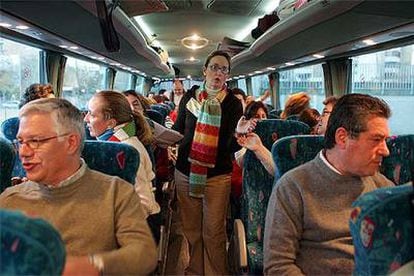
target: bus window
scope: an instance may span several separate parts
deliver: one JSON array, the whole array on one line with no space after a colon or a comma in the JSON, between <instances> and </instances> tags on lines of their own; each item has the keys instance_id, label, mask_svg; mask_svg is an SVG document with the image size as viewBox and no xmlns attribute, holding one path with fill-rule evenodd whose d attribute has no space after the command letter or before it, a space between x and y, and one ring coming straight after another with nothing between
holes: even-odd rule
<instances>
[{"instance_id":1,"label":"bus window","mask_svg":"<svg viewBox=\"0 0 414 276\"><path fill-rule=\"evenodd\" d=\"M97 90L103 90L105 87L105 67L100 65L78 59L69 57L68 56L65 69L62 93L62 97L66 99L79 108L86 108L87 102Z\"/></svg>"},{"instance_id":2,"label":"bus window","mask_svg":"<svg viewBox=\"0 0 414 276\"><path fill-rule=\"evenodd\" d=\"M414 45L404 46L370 54L358 56L352 58L352 92L357 93L364 93L379 97L388 103L392 111L392 115L389 122L392 135L407 134L414 133L414 125L412 121L414 114Z\"/></svg>"},{"instance_id":3,"label":"bus window","mask_svg":"<svg viewBox=\"0 0 414 276\"><path fill-rule=\"evenodd\" d=\"M246 81L243 77L243 79L238 79L237 82L237 87L241 89L246 92L247 90Z\"/></svg>"},{"instance_id":4,"label":"bus window","mask_svg":"<svg viewBox=\"0 0 414 276\"><path fill-rule=\"evenodd\" d=\"M118 91L120 91L129 90L131 85L131 74L121 71L117 71L116 76L115 74L115 79L114 83L113 90Z\"/></svg>"},{"instance_id":5,"label":"bus window","mask_svg":"<svg viewBox=\"0 0 414 276\"><path fill-rule=\"evenodd\" d=\"M308 66L290 70L280 71L280 88L279 92L282 109L286 100L289 95L299 92L307 92L311 99L310 104L312 108L315 108L321 112L323 108L323 103L322 103L325 98L325 93L323 71L321 63L316 65Z\"/></svg>"},{"instance_id":6,"label":"bus window","mask_svg":"<svg viewBox=\"0 0 414 276\"><path fill-rule=\"evenodd\" d=\"M20 95L30 84L39 82L39 54L41 50L28 46L0 37L0 105L1 109L0 116L0 123L6 119L12 117L16 117L18 114L18 107L20 100Z\"/></svg>"},{"instance_id":7,"label":"bus window","mask_svg":"<svg viewBox=\"0 0 414 276\"><path fill-rule=\"evenodd\" d=\"M265 91L270 89L270 87L269 80L267 75L258 75L252 77L252 96L253 94L254 98L257 98L264 94ZM271 99L269 96L265 101L265 103L271 104Z\"/></svg>"}]
</instances>

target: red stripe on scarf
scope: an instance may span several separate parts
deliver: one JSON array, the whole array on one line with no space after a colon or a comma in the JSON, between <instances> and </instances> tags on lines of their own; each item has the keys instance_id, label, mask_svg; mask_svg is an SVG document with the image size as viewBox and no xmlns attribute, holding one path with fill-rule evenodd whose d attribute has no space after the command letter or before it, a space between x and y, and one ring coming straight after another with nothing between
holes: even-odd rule
<instances>
[{"instance_id":1,"label":"red stripe on scarf","mask_svg":"<svg viewBox=\"0 0 414 276\"><path fill-rule=\"evenodd\" d=\"M201 123L198 123L197 122L195 131L197 132L201 132L201 133L214 136L218 136L219 132L219 127L214 126Z\"/></svg>"},{"instance_id":2,"label":"red stripe on scarf","mask_svg":"<svg viewBox=\"0 0 414 276\"><path fill-rule=\"evenodd\" d=\"M201 175L206 174L207 170L207 167L205 167L193 164L191 167L191 172L196 174L200 174Z\"/></svg>"}]
</instances>

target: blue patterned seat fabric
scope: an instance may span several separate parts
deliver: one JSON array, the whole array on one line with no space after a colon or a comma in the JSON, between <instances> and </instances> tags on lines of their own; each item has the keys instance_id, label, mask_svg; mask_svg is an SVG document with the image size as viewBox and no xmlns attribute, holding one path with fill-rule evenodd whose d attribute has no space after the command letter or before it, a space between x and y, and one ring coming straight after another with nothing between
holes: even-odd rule
<instances>
[{"instance_id":1,"label":"blue patterned seat fabric","mask_svg":"<svg viewBox=\"0 0 414 276\"><path fill-rule=\"evenodd\" d=\"M138 151L133 147L124 143L104 141L86 141L85 146L82 152L82 156L87 164L90 168L107 174L117 176L135 185L136 174L139 166L140 158Z\"/></svg>"},{"instance_id":2,"label":"blue patterned seat fabric","mask_svg":"<svg viewBox=\"0 0 414 276\"><path fill-rule=\"evenodd\" d=\"M1 130L4 137L10 141L13 141L16 137L18 131L19 125L19 118L17 117L13 117L5 120L1 125Z\"/></svg>"},{"instance_id":3,"label":"blue patterned seat fabric","mask_svg":"<svg viewBox=\"0 0 414 276\"><path fill-rule=\"evenodd\" d=\"M26 217L22 213L0 209L0 232L1 238L0 271L0 275L61 275L63 271L66 256L64 244L57 230L51 225L43 219Z\"/></svg>"},{"instance_id":4,"label":"blue patterned seat fabric","mask_svg":"<svg viewBox=\"0 0 414 276\"><path fill-rule=\"evenodd\" d=\"M258 274L262 274L263 260L263 239L266 211L273 184L274 179L266 170L262 165L253 152L247 150L244 158L243 171L243 191L241 199L241 218L245 228L247 245L249 249L248 255L249 267L249 273ZM270 150L274 142L281 137L298 134L305 134L309 133L309 127L301 122L295 121L288 121L273 119L258 122L255 131L260 137L265 147Z\"/></svg>"},{"instance_id":5,"label":"blue patterned seat fabric","mask_svg":"<svg viewBox=\"0 0 414 276\"><path fill-rule=\"evenodd\" d=\"M165 118L159 111L150 109L148 110L146 110L146 116L150 118L152 120L164 126L165 122Z\"/></svg>"},{"instance_id":6,"label":"blue patterned seat fabric","mask_svg":"<svg viewBox=\"0 0 414 276\"><path fill-rule=\"evenodd\" d=\"M19 118L17 117L13 117L8 119L7 119L2 123L1 128L2 133L5 138L11 142L15 139L19 128ZM19 159L18 154L16 151L16 156L15 161L12 172L12 177L22 177L26 176L26 172L23 168L20 158Z\"/></svg>"},{"instance_id":7,"label":"blue patterned seat fabric","mask_svg":"<svg viewBox=\"0 0 414 276\"><path fill-rule=\"evenodd\" d=\"M3 138L0 138L0 193L4 191L7 187L11 186L11 182L12 172L16 156L15 150L11 142Z\"/></svg>"},{"instance_id":8,"label":"blue patterned seat fabric","mask_svg":"<svg viewBox=\"0 0 414 276\"><path fill-rule=\"evenodd\" d=\"M292 169L313 159L324 146L324 137L316 135L296 135L284 137L275 142L272 148L272 154L277 170L275 176L275 182L281 178L283 174Z\"/></svg>"},{"instance_id":9,"label":"blue patterned seat fabric","mask_svg":"<svg viewBox=\"0 0 414 276\"><path fill-rule=\"evenodd\" d=\"M414 135L401 135L399 136L392 136L387 140L387 144L390 154L388 157L384 158L381 167L381 171L383 174L397 185L403 184L408 182L414 179Z\"/></svg>"},{"instance_id":10,"label":"blue patterned seat fabric","mask_svg":"<svg viewBox=\"0 0 414 276\"><path fill-rule=\"evenodd\" d=\"M169 109L166 107L160 104L154 104L150 106L152 110L155 110L161 113L164 119L169 115Z\"/></svg>"},{"instance_id":11,"label":"blue patterned seat fabric","mask_svg":"<svg viewBox=\"0 0 414 276\"><path fill-rule=\"evenodd\" d=\"M355 250L355 264L354 275L384 275L389 274L396 270L401 266L414 259L414 226L413 222L414 214L410 201L414 199L414 191L412 184L401 185L401 186L382 188L363 195L352 204L354 208L351 214L350 225L350 229L353 239Z\"/></svg>"}]
</instances>

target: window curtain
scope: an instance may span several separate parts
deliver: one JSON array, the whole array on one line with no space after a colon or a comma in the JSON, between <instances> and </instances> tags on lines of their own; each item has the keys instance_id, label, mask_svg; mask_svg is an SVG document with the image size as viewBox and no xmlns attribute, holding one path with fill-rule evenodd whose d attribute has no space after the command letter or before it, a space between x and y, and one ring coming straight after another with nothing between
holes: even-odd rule
<instances>
[{"instance_id":1,"label":"window curtain","mask_svg":"<svg viewBox=\"0 0 414 276\"><path fill-rule=\"evenodd\" d=\"M278 110L279 110L281 105L280 102L279 94L280 82L279 84L280 74L277 72L273 72L268 75L270 88L271 94L271 101L274 105L274 108Z\"/></svg>"},{"instance_id":2,"label":"window curtain","mask_svg":"<svg viewBox=\"0 0 414 276\"><path fill-rule=\"evenodd\" d=\"M130 89L136 90L135 89L137 82L137 76L132 74L131 76L130 83Z\"/></svg>"},{"instance_id":3,"label":"window curtain","mask_svg":"<svg viewBox=\"0 0 414 276\"><path fill-rule=\"evenodd\" d=\"M42 57L43 69L45 73L46 79L45 77L45 82L50 83L54 90L56 97L60 97L63 87L63 82L65 67L67 59L66 57L59 53L51 51L45 51Z\"/></svg>"},{"instance_id":4,"label":"window curtain","mask_svg":"<svg viewBox=\"0 0 414 276\"><path fill-rule=\"evenodd\" d=\"M107 68L106 70L105 79L105 85L106 89L111 90L113 89L116 73L117 71L115 69L111 68Z\"/></svg>"},{"instance_id":5,"label":"window curtain","mask_svg":"<svg viewBox=\"0 0 414 276\"><path fill-rule=\"evenodd\" d=\"M247 89L246 93L247 97L249 95L253 95L252 88L252 79L253 78L249 77L245 79L246 81L246 89Z\"/></svg>"},{"instance_id":6,"label":"window curtain","mask_svg":"<svg viewBox=\"0 0 414 276\"><path fill-rule=\"evenodd\" d=\"M326 96L339 96L350 93L351 83L352 60L348 58L343 59L333 60L326 62L323 66L324 75L325 83L325 91Z\"/></svg>"},{"instance_id":7,"label":"window curtain","mask_svg":"<svg viewBox=\"0 0 414 276\"><path fill-rule=\"evenodd\" d=\"M151 79L146 78L144 79L143 88L143 95L146 95L147 96L149 91L151 90L152 84L153 83Z\"/></svg>"}]
</instances>

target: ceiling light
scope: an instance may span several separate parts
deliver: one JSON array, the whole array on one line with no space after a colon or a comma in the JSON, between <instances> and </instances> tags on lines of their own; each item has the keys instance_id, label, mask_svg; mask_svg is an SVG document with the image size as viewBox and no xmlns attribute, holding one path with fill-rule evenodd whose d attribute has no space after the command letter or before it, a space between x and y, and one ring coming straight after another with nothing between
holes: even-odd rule
<instances>
[{"instance_id":1,"label":"ceiling light","mask_svg":"<svg viewBox=\"0 0 414 276\"><path fill-rule=\"evenodd\" d=\"M104 60L106 58L102 57L99 57L96 59L100 60Z\"/></svg>"},{"instance_id":2,"label":"ceiling light","mask_svg":"<svg viewBox=\"0 0 414 276\"><path fill-rule=\"evenodd\" d=\"M185 37L181 39L181 44L185 47L194 50L203 48L208 45L209 41L209 40L196 34L193 34L195 35Z\"/></svg>"},{"instance_id":3,"label":"ceiling light","mask_svg":"<svg viewBox=\"0 0 414 276\"><path fill-rule=\"evenodd\" d=\"M191 79L191 75L187 75L187 78L190 79Z\"/></svg>"},{"instance_id":4,"label":"ceiling light","mask_svg":"<svg viewBox=\"0 0 414 276\"><path fill-rule=\"evenodd\" d=\"M69 47L70 49L77 50L79 48L76 46L73 46Z\"/></svg>"},{"instance_id":5,"label":"ceiling light","mask_svg":"<svg viewBox=\"0 0 414 276\"><path fill-rule=\"evenodd\" d=\"M313 57L318 58L324 58L325 56L318 54L314 54Z\"/></svg>"},{"instance_id":6,"label":"ceiling light","mask_svg":"<svg viewBox=\"0 0 414 276\"><path fill-rule=\"evenodd\" d=\"M363 40L362 42L367 45L374 45L377 43L371 39L365 39L367 40Z\"/></svg>"},{"instance_id":7,"label":"ceiling light","mask_svg":"<svg viewBox=\"0 0 414 276\"><path fill-rule=\"evenodd\" d=\"M29 29L29 27L25 25L19 25L14 28L21 30L25 30Z\"/></svg>"},{"instance_id":8,"label":"ceiling light","mask_svg":"<svg viewBox=\"0 0 414 276\"><path fill-rule=\"evenodd\" d=\"M12 26L11 24L0 22L0 27L8 28Z\"/></svg>"},{"instance_id":9,"label":"ceiling light","mask_svg":"<svg viewBox=\"0 0 414 276\"><path fill-rule=\"evenodd\" d=\"M69 47L65 45L64 45L60 45L58 46L65 49Z\"/></svg>"},{"instance_id":10,"label":"ceiling light","mask_svg":"<svg viewBox=\"0 0 414 276\"><path fill-rule=\"evenodd\" d=\"M292 66L296 64L293 62L286 62L285 65L288 66Z\"/></svg>"},{"instance_id":11,"label":"ceiling light","mask_svg":"<svg viewBox=\"0 0 414 276\"><path fill-rule=\"evenodd\" d=\"M261 72L263 71L258 70L253 73L259 74L264 72Z\"/></svg>"},{"instance_id":12,"label":"ceiling light","mask_svg":"<svg viewBox=\"0 0 414 276\"><path fill-rule=\"evenodd\" d=\"M267 70L275 70L275 68L273 67L267 67Z\"/></svg>"},{"instance_id":13,"label":"ceiling light","mask_svg":"<svg viewBox=\"0 0 414 276\"><path fill-rule=\"evenodd\" d=\"M245 75L240 75L237 77L241 78L245 78Z\"/></svg>"}]
</instances>

